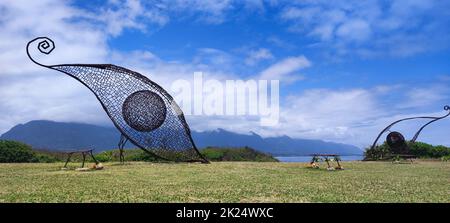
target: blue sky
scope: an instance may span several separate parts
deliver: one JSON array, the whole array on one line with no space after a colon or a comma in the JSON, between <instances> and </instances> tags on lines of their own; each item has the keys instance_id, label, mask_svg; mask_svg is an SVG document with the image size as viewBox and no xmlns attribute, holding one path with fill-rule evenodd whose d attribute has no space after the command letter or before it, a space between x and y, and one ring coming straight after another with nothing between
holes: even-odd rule
<instances>
[{"instance_id":1,"label":"blue sky","mask_svg":"<svg viewBox=\"0 0 450 223\"><path fill-rule=\"evenodd\" d=\"M17 124L36 119L84 122L107 125L109 122L88 91L62 77L35 67L22 55L24 43L37 35L52 36L62 49L71 49L58 58L66 63L93 62L113 63L135 69L167 87L176 78L188 78L194 71L203 71L207 77L222 80L239 78L272 77L280 80L280 99L282 119L276 127L261 127L250 117L237 117L233 118L188 116L188 121L193 129L201 131L222 128L243 133L253 131L265 136L280 135L336 141L362 146L368 145L380 129L395 119L418 115L442 115L444 104L450 104L450 1L403 0L389 1L311 1L254 0L248 1L219 0L207 1L194 0L156 1L58 1L48 0L36 2L7 0L0 2L0 63L3 69L0 73L0 112L0 133ZM449 120L432 125L421 139L432 143L450 145ZM399 127L409 138L420 123L410 123ZM42 83L54 83L50 88L42 89Z\"/></svg>"},{"instance_id":2,"label":"blue sky","mask_svg":"<svg viewBox=\"0 0 450 223\"><path fill-rule=\"evenodd\" d=\"M449 40L449 18L433 16L435 10L428 9L427 13L417 9L419 18L416 26L402 32L396 30L392 31L401 35L421 35L425 30L424 26L437 20L443 20L441 26L432 33L427 34L425 41L416 40L426 48L417 53L411 53L405 52L405 55L392 55L387 48L393 48L389 43L374 50L373 41L377 38L375 34L362 42L355 45L351 41L345 44L349 53L345 53L341 56L339 50L333 50L335 41L322 41L315 36L308 35L309 30L301 31L293 31L293 22L283 18L285 12L291 8L300 9L311 7L306 4L289 4L281 2L272 4L262 1L264 9L256 8L249 9L244 3L237 4L229 3L231 9L227 9L222 12L224 18L219 22L209 22L202 14L177 12L172 14L166 13L171 20L163 25L141 22L148 26L144 32L133 29L125 29L119 36L108 39L108 44L113 48L121 51L146 50L150 51L162 59L168 61L182 61L189 64L198 53L199 49L209 48L219 50L227 54L236 62L231 70L244 78L248 77L262 70L279 59L294 56L301 54L307 57L315 65L303 71L309 78L302 82L291 86L287 90L297 91L299 86L310 88L317 87L338 88L368 87L385 84L389 82L399 84L415 84L435 81L450 72L448 41L442 46L435 46L434 35L444 35L441 39ZM273 57L251 66L242 62L248 57L248 50L256 50L261 48L267 49ZM375 56L363 56L354 51L372 48ZM373 32L385 37L390 35L373 28ZM416 42L412 42L407 48L415 47ZM80 7L90 8L82 4L74 3ZM391 5L379 3L387 8ZM416 7L422 5L419 0ZM180 14L181 18L172 18ZM424 8L430 7L423 3ZM415 17L414 12L409 12ZM436 11L440 8L436 5Z\"/></svg>"}]
</instances>

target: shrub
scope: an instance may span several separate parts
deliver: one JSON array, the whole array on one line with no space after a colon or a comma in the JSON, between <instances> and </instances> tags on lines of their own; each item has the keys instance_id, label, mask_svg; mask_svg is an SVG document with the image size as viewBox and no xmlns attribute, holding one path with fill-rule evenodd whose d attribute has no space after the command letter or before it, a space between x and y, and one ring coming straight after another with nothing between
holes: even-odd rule
<instances>
[{"instance_id":1,"label":"shrub","mask_svg":"<svg viewBox=\"0 0 450 223\"><path fill-rule=\"evenodd\" d=\"M33 158L32 162L45 163L50 163L57 162L61 161L61 160L54 156L42 153L35 152L34 154L34 158Z\"/></svg>"},{"instance_id":2,"label":"shrub","mask_svg":"<svg viewBox=\"0 0 450 223\"><path fill-rule=\"evenodd\" d=\"M224 156L224 151L222 150L214 149L210 147L206 148L207 149L202 150L202 154L208 159L213 160L220 160L220 158Z\"/></svg>"},{"instance_id":3,"label":"shrub","mask_svg":"<svg viewBox=\"0 0 450 223\"><path fill-rule=\"evenodd\" d=\"M158 161L160 160L147 152L144 151L140 149L134 149L132 150L126 150L125 153L125 161L145 161L147 162Z\"/></svg>"},{"instance_id":4,"label":"shrub","mask_svg":"<svg viewBox=\"0 0 450 223\"><path fill-rule=\"evenodd\" d=\"M27 162L31 162L36 161L34 154L30 146L27 145L19 142L6 140L0 140L0 162L3 163L10 163Z\"/></svg>"},{"instance_id":5,"label":"shrub","mask_svg":"<svg viewBox=\"0 0 450 223\"><path fill-rule=\"evenodd\" d=\"M450 156L450 148L441 145L435 146L425 143L421 142L417 142L413 143L407 142L410 150L410 154L423 158L440 158L446 156ZM364 160L380 160L387 156L392 154L390 149L386 142L382 143L384 144L378 146L373 149L367 147L364 156L365 156Z\"/></svg>"},{"instance_id":6,"label":"shrub","mask_svg":"<svg viewBox=\"0 0 450 223\"><path fill-rule=\"evenodd\" d=\"M159 160L150 154L140 149L128 149L124 150L124 157L125 161L147 161L145 162L159 161ZM120 161L120 152L117 148L116 150L111 150L105 151L95 154L94 155L96 159L100 162L116 162Z\"/></svg>"},{"instance_id":7,"label":"shrub","mask_svg":"<svg viewBox=\"0 0 450 223\"><path fill-rule=\"evenodd\" d=\"M374 147L376 148L371 149L370 147L365 149L364 156L364 160L380 160L382 159L386 156L391 154L390 149L386 142L382 143L384 144Z\"/></svg>"},{"instance_id":8,"label":"shrub","mask_svg":"<svg viewBox=\"0 0 450 223\"><path fill-rule=\"evenodd\" d=\"M200 151L208 160L215 161L247 161L270 162L276 162L279 161L270 155L260 152L249 147L239 148L220 148L208 147Z\"/></svg>"},{"instance_id":9,"label":"shrub","mask_svg":"<svg viewBox=\"0 0 450 223\"><path fill-rule=\"evenodd\" d=\"M112 150L108 151L104 151L100 153L96 154L94 154L95 158L98 160L96 161L103 162L109 162L113 161L113 155L114 155Z\"/></svg>"}]
</instances>

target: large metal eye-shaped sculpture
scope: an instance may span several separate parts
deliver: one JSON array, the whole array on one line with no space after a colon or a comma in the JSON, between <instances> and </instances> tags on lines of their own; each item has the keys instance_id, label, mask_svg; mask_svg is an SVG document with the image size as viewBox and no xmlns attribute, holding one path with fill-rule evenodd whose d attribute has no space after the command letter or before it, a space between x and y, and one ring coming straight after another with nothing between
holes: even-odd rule
<instances>
[{"instance_id":1,"label":"large metal eye-shaped sculpture","mask_svg":"<svg viewBox=\"0 0 450 223\"><path fill-rule=\"evenodd\" d=\"M36 61L29 53L33 45L43 54L50 54L55 48L54 42L46 37L40 37L32 40L27 44L27 55L33 62L41 66L64 73L76 79L92 91L115 126L122 134L119 142L120 158L123 163L123 148L128 140L138 147L155 156L166 160L209 163L197 149L192 139L189 127L180 108L169 94L160 86L139 73L111 64L69 64L45 65Z\"/></svg>"},{"instance_id":2,"label":"large metal eye-shaped sculpture","mask_svg":"<svg viewBox=\"0 0 450 223\"><path fill-rule=\"evenodd\" d=\"M392 123L382 130L378 135L371 147L371 149L374 149L379 139L383 133L390 131L391 127L400 122L408 120L421 119L430 119L432 120L428 122L419 128L419 130L415 133L414 137L410 140L410 143L415 143L419 135L425 127L434 122L441 119L448 117L450 114L450 106L444 106L444 110L448 112L447 114L439 117L432 117L428 116L414 117L402 119L396 121ZM409 149L404 137L401 133L397 132L394 131L389 133L386 138L386 142L393 152L397 154L402 153L408 152Z\"/></svg>"}]
</instances>

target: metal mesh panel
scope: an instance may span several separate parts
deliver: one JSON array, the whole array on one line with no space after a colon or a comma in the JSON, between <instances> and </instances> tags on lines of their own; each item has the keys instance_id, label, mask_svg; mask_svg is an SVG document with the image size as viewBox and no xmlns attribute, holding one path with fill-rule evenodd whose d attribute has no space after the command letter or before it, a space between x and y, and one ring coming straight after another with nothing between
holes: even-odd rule
<instances>
[{"instance_id":1,"label":"metal mesh panel","mask_svg":"<svg viewBox=\"0 0 450 223\"><path fill-rule=\"evenodd\" d=\"M198 151L192 139L188 125L181 110L170 95L161 87L144 76L138 73L119 66L104 64L77 64L43 65L35 61L28 53L31 60L39 65L65 73L81 82L93 92L114 124L123 135L134 144L140 148L161 158L176 161L195 161L208 162ZM29 43L27 47L27 52L31 42L43 39L37 38ZM41 41L37 47L41 46L43 41Z\"/></svg>"},{"instance_id":2,"label":"metal mesh panel","mask_svg":"<svg viewBox=\"0 0 450 223\"><path fill-rule=\"evenodd\" d=\"M129 126L138 131L144 132L148 132L154 130L158 128L162 125L165 120L167 112L166 110L167 108L162 98L155 93L148 90L144 90L142 91L138 91L128 96L122 106L122 115Z\"/></svg>"}]
</instances>

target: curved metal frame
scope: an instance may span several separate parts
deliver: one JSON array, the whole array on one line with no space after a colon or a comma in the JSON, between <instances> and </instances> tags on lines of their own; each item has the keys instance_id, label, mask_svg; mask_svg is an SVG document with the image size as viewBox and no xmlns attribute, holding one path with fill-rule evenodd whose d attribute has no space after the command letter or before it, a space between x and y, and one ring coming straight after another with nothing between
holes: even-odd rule
<instances>
[{"instance_id":1,"label":"curved metal frame","mask_svg":"<svg viewBox=\"0 0 450 223\"><path fill-rule=\"evenodd\" d=\"M33 59L29 52L30 44L38 40L43 40L38 43L38 50L42 53L49 54L54 50L55 46L54 42L49 37L37 37L27 43L26 52L30 60L36 64L43 67L61 72L66 74L82 83L86 87L94 94L104 110L115 126L122 134L119 144L119 150L122 144L122 148L127 140L128 140L141 149L154 156L163 160L170 160L150 151L134 138L129 136L129 132L125 131L124 127L116 120L117 117L113 116L99 96L98 93L78 77L69 72L70 69L81 68L88 68L110 70L123 72L137 80L142 82L154 89L172 106L171 108L176 110L178 120L181 124L187 137L191 144L193 149L197 155L199 159L182 160L186 162L195 162L210 163L198 150L192 138L189 127L182 112L171 96L160 86L143 75L137 72L129 70L128 69L110 64L68 64L46 65L40 63Z\"/></svg>"},{"instance_id":2,"label":"curved metal frame","mask_svg":"<svg viewBox=\"0 0 450 223\"><path fill-rule=\"evenodd\" d=\"M412 143L414 143L417 139L422 130L427 126L432 123L436 121L447 117L450 116L450 106L447 105L443 107L445 111L449 111L447 112L449 113L443 116L437 117L424 116L407 118L401 119L394 122L389 125L380 132L377 137L373 143L371 147L371 149L375 148L378 141L382 134L383 134L387 131L389 131L391 127L400 122L408 120L419 119L432 119L432 120L423 125L415 134L413 138L409 141Z\"/></svg>"}]
</instances>

